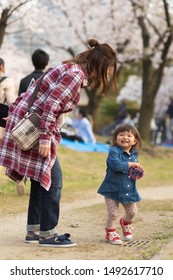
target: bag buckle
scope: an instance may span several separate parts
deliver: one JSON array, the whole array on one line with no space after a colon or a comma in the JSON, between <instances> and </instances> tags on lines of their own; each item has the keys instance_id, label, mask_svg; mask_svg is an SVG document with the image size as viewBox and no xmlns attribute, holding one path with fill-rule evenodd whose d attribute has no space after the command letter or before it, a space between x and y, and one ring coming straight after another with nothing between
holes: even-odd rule
<instances>
[{"instance_id":1,"label":"bag buckle","mask_svg":"<svg viewBox=\"0 0 173 280\"><path fill-rule=\"evenodd\" d=\"M30 135L28 134L32 133L35 129L33 125L32 127L30 127L26 133L24 134L26 135Z\"/></svg>"}]
</instances>

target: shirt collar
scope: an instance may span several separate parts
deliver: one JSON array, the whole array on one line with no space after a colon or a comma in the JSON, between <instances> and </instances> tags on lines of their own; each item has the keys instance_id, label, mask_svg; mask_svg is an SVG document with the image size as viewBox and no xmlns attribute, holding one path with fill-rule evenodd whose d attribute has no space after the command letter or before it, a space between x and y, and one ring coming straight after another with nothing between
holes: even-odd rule
<instances>
[{"instance_id":1,"label":"shirt collar","mask_svg":"<svg viewBox=\"0 0 173 280\"><path fill-rule=\"evenodd\" d=\"M116 148L123 154L124 153L129 154L127 152L123 150L120 146L116 145ZM132 155L136 153L136 150L132 148L130 152L130 155Z\"/></svg>"}]
</instances>

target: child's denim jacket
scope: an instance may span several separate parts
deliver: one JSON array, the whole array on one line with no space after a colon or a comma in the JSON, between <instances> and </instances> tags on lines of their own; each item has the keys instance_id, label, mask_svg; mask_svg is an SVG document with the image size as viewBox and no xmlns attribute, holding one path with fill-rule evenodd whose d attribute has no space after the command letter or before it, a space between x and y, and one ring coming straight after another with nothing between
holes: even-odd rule
<instances>
[{"instance_id":1,"label":"child's denim jacket","mask_svg":"<svg viewBox=\"0 0 173 280\"><path fill-rule=\"evenodd\" d=\"M121 147L117 146L114 146L110 147L109 152L106 163L107 163L106 175L101 185L98 190L98 193L108 198L119 201L121 203L133 203L141 200L141 198L138 193L136 187L136 180L131 179L129 175L129 171L128 162L138 162L138 158L136 150L131 150L130 154L124 151Z\"/></svg>"}]
</instances>

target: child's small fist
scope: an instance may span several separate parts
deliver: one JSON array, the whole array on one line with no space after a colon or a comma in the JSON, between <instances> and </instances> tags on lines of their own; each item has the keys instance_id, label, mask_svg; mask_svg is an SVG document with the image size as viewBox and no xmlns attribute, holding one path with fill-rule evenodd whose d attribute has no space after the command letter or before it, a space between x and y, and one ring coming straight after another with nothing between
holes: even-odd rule
<instances>
[{"instance_id":1,"label":"child's small fist","mask_svg":"<svg viewBox=\"0 0 173 280\"><path fill-rule=\"evenodd\" d=\"M129 170L129 172L130 178L134 180L139 179L142 177L143 177L144 173L144 170L140 167L131 167Z\"/></svg>"}]
</instances>

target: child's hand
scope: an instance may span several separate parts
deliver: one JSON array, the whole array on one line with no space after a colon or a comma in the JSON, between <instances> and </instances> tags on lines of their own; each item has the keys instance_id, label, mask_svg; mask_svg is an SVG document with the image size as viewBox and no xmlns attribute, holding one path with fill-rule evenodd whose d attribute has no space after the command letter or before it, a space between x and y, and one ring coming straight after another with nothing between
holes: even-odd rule
<instances>
[{"instance_id":1,"label":"child's hand","mask_svg":"<svg viewBox=\"0 0 173 280\"><path fill-rule=\"evenodd\" d=\"M141 167L140 163L136 162L129 162L128 165L129 163L129 168L133 167L131 168L140 167Z\"/></svg>"},{"instance_id":2,"label":"child's hand","mask_svg":"<svg viewBox=\"0 0 173 280\"><path fill-rule=\"evenodd\" d=\"M129 170L130 178L134 180L139 179L143 177L144 171L141 167L131 167Z\"/></svg>"}]
</instances>

